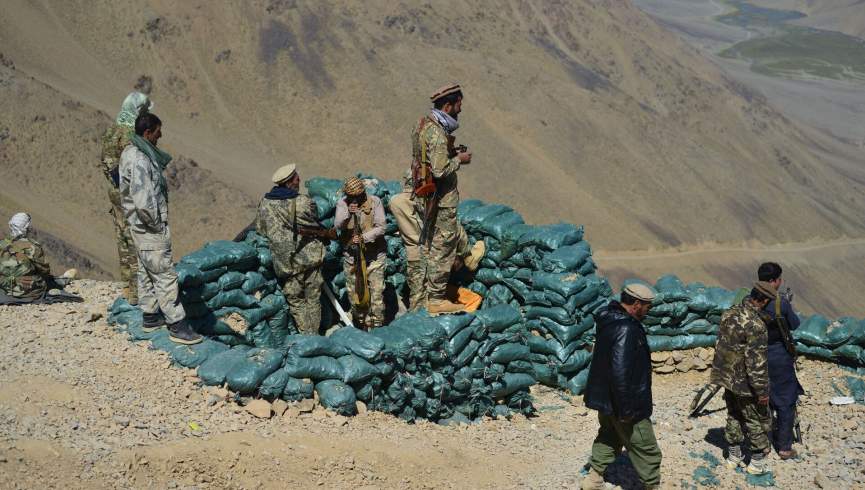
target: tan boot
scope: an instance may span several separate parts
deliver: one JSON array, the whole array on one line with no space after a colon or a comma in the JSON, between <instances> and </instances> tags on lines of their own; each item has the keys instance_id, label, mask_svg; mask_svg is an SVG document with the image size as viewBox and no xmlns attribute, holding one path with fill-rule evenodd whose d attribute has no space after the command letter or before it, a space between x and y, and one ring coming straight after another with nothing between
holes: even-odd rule
<instances>
[{"instance_id":1,"label":"tan boot","mask_svg":"<svg viewBox=\"0 0 865 490\"><path fill-rule=\"evenodd\" d=\"M585 476L581 482L580 486L581 490L601 490L605 488L605 485L603 475L600 474L592 468L590 467L588 475Z\"/></svg>"},{"instance_id":2,"label":"tan boot","mask_svg":"<svg viewBox=\"0 0 865 490\"><path fill-rule=\"evenodd\" d=\"M468 270L473 271L477 270L479 263L485 254L486 248L484 240L479 240L471 247L470 252L468 256L464 258L464 262L465 266Z\"/></svg>"},{"instance_id":3,"label":"tan boot","mask_svg":"<svg viewBox=\"0 0 865 490\"><path fill-rule=\"evenodd\" d=\"M65 271L62 277L65 278L72 280L76 279L78 277L78 273L77 269L73 268Z\"/></svg>"},{"instance_id":4,"label":"tan boot","mask_svg":"<svg viewBox=\"0 0 865 490\"><path fill-rule=\"evenodd\" d=\"M448 300L430 300L428 303L427 310L430 315L434 316L444 314L452 314L465 312L464 305L452 302Z\"/></svg>"}]
</instances>

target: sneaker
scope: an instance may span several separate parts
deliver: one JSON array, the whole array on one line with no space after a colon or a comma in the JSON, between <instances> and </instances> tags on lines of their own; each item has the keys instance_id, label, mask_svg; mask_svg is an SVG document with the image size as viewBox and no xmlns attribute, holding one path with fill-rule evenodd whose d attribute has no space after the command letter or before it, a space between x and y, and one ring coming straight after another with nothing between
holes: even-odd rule
<instances>
[{"instance_id":1,"label":"sneaker","mask_svg":"<svg viewBox=\"0 0 865 490\"><path fill-rule=\"evenodd\" d=\"M589 468L588 474L583 478L580 484L581 490L600 490L605 488L605 484L603 476L592 468Z\"/></svg>"},{"instance_id":2,"label":"sneaker","mask_svg":"<svg viewBox=\"0 0 865 490\"><path fill-rule=\"evenodd\" d=\"M778 455L781 460L787 460L794 459L798 457L798 452L794 449L790 449L792 450L782 451L784 450L778 451Z\"/></svg>"},{"instance_id":3,"label":"sneaker","mask_svg":"<svg viewBox=\"0 0 865 490\"><path fill-rule=\"evenodd\" d=\"M153 332L165 326L165 321L164 317L160 312L155 313L144 313L143 317L143 321L142 330L148 333Z\"/></svg>"},{"instance_id":4,"label":"sneaker","mask_svg":"<svg viewBox=\"0 0 865 490\"><path fill-rule=\"evenodd\" d=\"M728 451L728 455L725 460L726 466L730 469L735 469L739 467L744 467L745 465L743 456L741 452L741 448L737 447L730 447Z\"/></svg>"},{"instance_id":5,"label":"sneaker","mask_svg":"<svg viewBox=\"0 0 865 490\"><path fill-rule=\"evenodd\" d=\"M458 304L448 300L430 300L428 303L427 310L429 314L434 316L442 314L453 314L465 312L464 305Z\"/></svg>"},{"instance_id":6,"label":"sneaker","mask_svg":"<svg viewBox=\"0 0 865 490\"><path fill-rule=\"evenodd\" d=\"M768 468L765 456L760 454L758 455L753 455L751 460L746 469L746 473L753 475L760 475L764 474L768 472Z\"/></svg>"},{"instance_id":7,"label":"sneaker","mask_svg":"<svg viewBox=\"0 0 865 490\"><path fill-rule=\"evenodd\" d=\"M168 326L169 332L169 339L176 343L191 345L202 342L203 338L200 334L196 333L189 325L185 319Z\"/></svg>"},{"instance_id":8,"label":"sneaker","mask_svg":"<svg viewBox=\"0 0 865 490\"><path fill-rule=\"evenodd\" d=\"M465 266L469 271L473 271L477 270L479 263L485 254L486 248L485 242L483 240L479 240L471 247L469 255L463 260Z\"/></svg>"}]
</instances>

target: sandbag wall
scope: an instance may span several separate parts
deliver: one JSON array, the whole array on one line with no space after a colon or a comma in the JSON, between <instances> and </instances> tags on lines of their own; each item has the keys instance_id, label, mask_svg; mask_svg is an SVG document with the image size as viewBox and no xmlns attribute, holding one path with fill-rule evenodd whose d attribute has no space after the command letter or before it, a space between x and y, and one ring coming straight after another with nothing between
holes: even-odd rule
<instances>
[{"instance_id":1,"label":"sandbag wall","mask_svg":"<svg viewBox=\"0 0 865 490\"><path fill-rule=\"evenodd\" d=\"M865 320L856 319L851 317L843 317L833 321L821 315L814 315L804 319L797 330L793 331L793 337L796 342L797 353L825 360L844 364L852 366L865 367Z\"/></svg>"}]
</instances>

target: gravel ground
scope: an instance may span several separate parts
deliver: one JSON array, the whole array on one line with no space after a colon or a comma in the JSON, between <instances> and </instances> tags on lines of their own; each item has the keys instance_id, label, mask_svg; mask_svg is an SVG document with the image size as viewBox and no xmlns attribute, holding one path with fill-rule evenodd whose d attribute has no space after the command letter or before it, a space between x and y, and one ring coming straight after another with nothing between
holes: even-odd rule
<instances>
[{"instance_id":1,"label":"gravel ground","mask_svg":"<svg viewBox=\"0 0 865 490\"><path fill-rule=\"evenodd\" d=\"M106 308L119 292L118 284L82 280L69 288L85 297L87 303L0 308L0 488L283 488L294 485L334 488L577 488L596 427L594 412L586 410L580 397L570 398L541 386L535 393L539 416L453 427L424 423L410 425L384 414L369 412L347 420L318 408L306 413L292 406L281 417L257 418L216 389L201 387L193 371L171 366L165 354L131 343L105 323ZM805 431L801 462L782 462L772 455L775 482L779 488L865 488L865 432L859 427L865 420L865 405L832 406L828 402L851 373L833 365L805 360L799 370L808 394L800 411ZM654 376L655 428L664 456L662 471L664 488L693 488L695 470L707 463L697 456L707 452L720 459L725 412L720 397L708 405L709 414L692 421L685 414L694 390L707 381L707 371ZM607 470L609 484L634 488L634 472L625 461ZM721 488L747 488L745 478L720 466L709 471Z\"/></svg>"}]
</instances>

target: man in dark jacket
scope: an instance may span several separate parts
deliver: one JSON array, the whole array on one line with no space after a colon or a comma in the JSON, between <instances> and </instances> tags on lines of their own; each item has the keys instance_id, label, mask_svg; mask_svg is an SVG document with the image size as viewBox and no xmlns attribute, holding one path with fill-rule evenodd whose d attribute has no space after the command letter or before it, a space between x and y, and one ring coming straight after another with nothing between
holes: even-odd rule
<instances>
[{"instance_id":1,"label":"man in dark jacket","mask_svg":"<svg viewBox=\"0 0 865 490\"><path fill-rule=\"evenodd\" d=\"M641 321L647 315L655 295L649 287L635 283L624 287L619 302L613 301L596 316L597 335L584 399L587 407L598 411L600 427L593 444L590 462L591 470L580 486L583 490L604 488L603 474L624 447L645 488L657 488L660 483L660 466L662 454L656 440L650 418L653 408L651 388L651 363L649 346Z\"/></svg>"}]
</instances>

